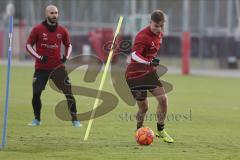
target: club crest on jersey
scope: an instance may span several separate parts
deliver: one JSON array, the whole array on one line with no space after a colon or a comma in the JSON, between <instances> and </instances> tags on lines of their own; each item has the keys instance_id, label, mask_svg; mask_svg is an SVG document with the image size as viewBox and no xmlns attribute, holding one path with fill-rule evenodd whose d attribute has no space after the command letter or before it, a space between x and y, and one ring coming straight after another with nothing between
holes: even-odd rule
<instances>
[{"instance_id":1,"label":"club crest on jersey","mask_svg":"<svg viewBox=\"0 0 240 160\"><path fill-rule=\"evenodd\" d=\"M47 35L46 33L42 33L43 40L46 41L48 40Z\"/></svg>"},{"instance_id":2,"label":"club crest on jersey","mask_svg":"<svg viewBox=\"0 0 240 160\"><path fill-rule=\"evenodd\" d=\"M59 39L62 39L62 34L58 33L57 33L56 37Z\"/></svg>"},{"instance_id":3,"label":"club crest on jersey","mask_svg":"<svg viewBox=\"0 0 240 160\"><path fill-rule=\"evenodd\" d=\"M156 48L155 44L152 40L151 50L152 49Z\"/></svg>"},{"instance_id":4,"label":"club crest on jersey","mask_svg":"<svg viewBox=\"0 0 240 160\"><path fill-rule=\"evenodd\" d=\"M155 45L153 41L152 42L152 47L155 47Z\"/></svg>"}]
</instances>

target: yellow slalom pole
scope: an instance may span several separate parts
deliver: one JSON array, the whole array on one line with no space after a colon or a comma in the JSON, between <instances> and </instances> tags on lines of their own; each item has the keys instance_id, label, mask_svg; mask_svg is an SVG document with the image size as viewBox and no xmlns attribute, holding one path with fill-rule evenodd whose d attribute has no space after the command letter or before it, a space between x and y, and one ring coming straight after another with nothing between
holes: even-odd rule
<instances>
[{"instance_id":1,"label":"yellow slalom pole","mask_svg":"<svg viewBox=\"0 0 240 160\"><path fill-rule=\"evenodd\" d=\"M93 122L93 118L95 114L95 110L94 109L98 106L100 94L101 92L106 78L107 72L109 68L113 54L113 47L115 43L118 33L119 34L123 19L123 16L120 16L119 19L116 31L112 42L110 51L108 57L107 62L104 69L103 76L102 76L99 88L97 94L94 105L92 110L93 110L88 124L84 139L86 141L88 138L91 128Z\"/></svg>"}]
</instances>

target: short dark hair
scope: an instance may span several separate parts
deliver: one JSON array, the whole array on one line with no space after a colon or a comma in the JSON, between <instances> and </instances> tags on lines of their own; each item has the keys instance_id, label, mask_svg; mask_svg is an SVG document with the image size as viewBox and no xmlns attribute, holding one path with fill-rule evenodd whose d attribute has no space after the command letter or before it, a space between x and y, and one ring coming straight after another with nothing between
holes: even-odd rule
<instances>
[{"instance_id":1,"label":"short dark hair","mask_svg":"<svg viewBox=\"0 0 240 160\"><path fill-rule=\"evenodd\" d=\"M159 10L154 10L151 14L151 20L155 22L156 23L160 23L165 21L164 15L163 11Z\"/></svg>"}]
</instances>

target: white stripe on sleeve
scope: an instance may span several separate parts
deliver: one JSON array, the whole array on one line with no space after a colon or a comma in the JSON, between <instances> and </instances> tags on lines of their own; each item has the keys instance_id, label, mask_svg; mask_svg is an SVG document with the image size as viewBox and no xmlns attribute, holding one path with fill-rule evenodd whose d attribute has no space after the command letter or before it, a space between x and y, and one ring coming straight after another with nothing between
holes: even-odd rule
<instances>
[{"instance_id":1,"label":"white stripe on sleeve","mask_svg":"<svg viewBox=\"0 0 240 160\"><path fill-rule=\"evenodd\" d=\"M28 46L26 46L29 53L36 58L40 59L41 56L38 54L37 53L33 48L32 45L28 44L26 45Z\"/></svg>"},{"instance_id":2,"label":"white stripe on sleeve","mask_svg":"<svg viewBox=\"0 0 240 160\"><path fill-rule=\"evenodd\" d=\"M143 59L136 54L136 52L133 52L131 55L132 59L140 63L146 64L148 65L151 63Z\"/></svg>"}]
</instances>

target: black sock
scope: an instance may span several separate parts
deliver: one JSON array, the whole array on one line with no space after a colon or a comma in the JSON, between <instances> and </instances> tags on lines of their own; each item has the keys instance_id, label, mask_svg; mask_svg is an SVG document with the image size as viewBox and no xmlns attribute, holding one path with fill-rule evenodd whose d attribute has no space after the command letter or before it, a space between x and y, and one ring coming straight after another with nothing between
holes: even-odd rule
<instances>
[{"instance_id":1,"label":"black sock","mask_svg":"<svg viewBox=\"0 0 240 160\"><path fill-rule=\"evenodd\" d=\"M143 123L141 122L139 123L137 123L137 130L142 127L143 127Z\"/></svg>"},{"instance_id":2,"label":"black sock","mask_svg":"<svg viewBox=\"0 0 240 160\"><path fill-rule=\"evenodd\" d=\"M157 129L158 131L162 131L164 128L164 124L161 124L157 123Z\"/></svg>"}]
</instances>

